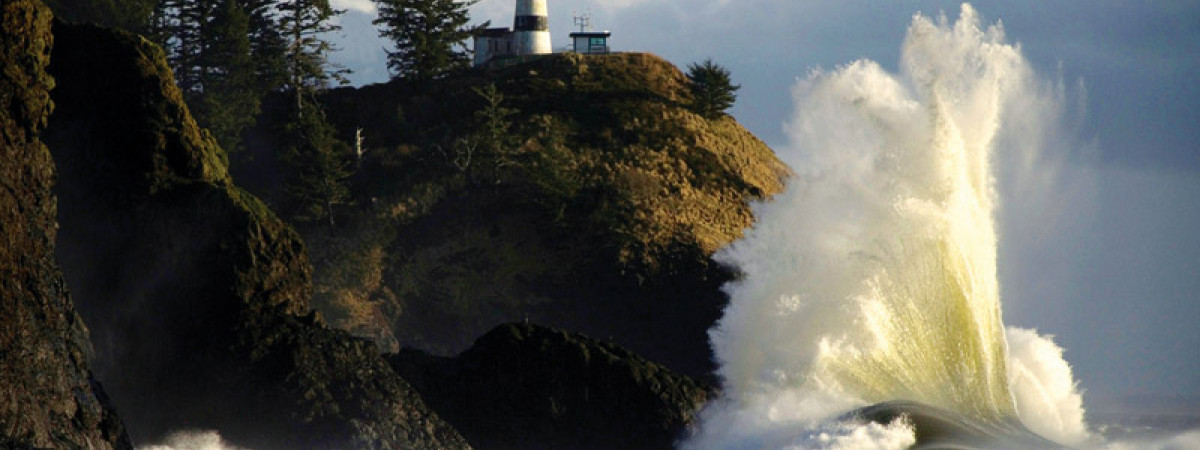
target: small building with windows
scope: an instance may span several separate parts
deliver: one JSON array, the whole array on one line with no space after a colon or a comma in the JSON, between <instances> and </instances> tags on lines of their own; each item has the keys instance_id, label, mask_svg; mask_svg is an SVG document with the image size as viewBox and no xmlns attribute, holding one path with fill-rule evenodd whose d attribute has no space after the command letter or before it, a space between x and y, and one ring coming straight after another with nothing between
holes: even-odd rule
<instances>
[{"instance_id":1,"label":"small building with windows","mask_svg":"<svg viewBox=\"0 0 1200 450\"><path fill-rule=\"evenodd\" d=\"M573 44L573 51L580 54L606 54L610 52L608 44L608 39L612 33L608 31L581 31L569 33Z\"/></svg>"},{"instance_id":2,"label":"small building with windows","mask_svg":"<svg viewBox=\"0 0 1200 450\"><path fill-rule=\"evenodd\" d=\"M506 27L488 28L480 31L474 37L474 65L478 67L483 65L494 59L507 57L516 55L512 37L513 35L512 31Z\"/></svg>"}]
</instances>

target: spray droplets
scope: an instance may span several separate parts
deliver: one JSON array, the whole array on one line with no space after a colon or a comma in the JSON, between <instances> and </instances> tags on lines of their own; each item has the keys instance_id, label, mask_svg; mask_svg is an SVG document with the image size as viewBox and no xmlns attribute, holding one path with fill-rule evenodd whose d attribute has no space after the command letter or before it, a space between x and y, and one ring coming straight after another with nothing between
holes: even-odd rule
<instances>
[{"instance_id":1,"label":"spray droplets","mask_svg":"<svg viewBox=\"0 0 1200 450\"><path fill-rule=\"evenodd\" d=\"M982 28L974 8L965 4L957 22L915 16L903 47L901 74L891 74L872 61L857 61L831 72L817 70L793 89L798 111L789 125L792 145L780 155L798 174L786 191L757 209L758 224L718 257L743 270L746 276L727 287L733 301L711 335L725 385L726 399L709 407L700 436L690 444L703 448L762 445L804 448L842 448L802 432L829 426L831 416L868 404L903 399L937 407L978 423L1004 424L1016 418L1019 409L1011 393L1005 329L1002 323L996 265L997 243L994 220L997 198L992 165L995 142L1006 132L1013 102L1037 94L1028 81L1031 73L1017 46L1005 43L1001 25ZM1070 376L1069 371L1041 370L1029 376ZM861 425L845 436L874 435Z\"/></svg>"}]
</instances>

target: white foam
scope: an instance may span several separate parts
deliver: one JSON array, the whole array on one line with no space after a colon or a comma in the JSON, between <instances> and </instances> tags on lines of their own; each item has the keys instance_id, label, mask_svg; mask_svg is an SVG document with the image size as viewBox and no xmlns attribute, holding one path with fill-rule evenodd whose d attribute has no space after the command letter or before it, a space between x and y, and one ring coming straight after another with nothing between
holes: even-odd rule
<instances>
[{"instance_id":1,"label":"white foam","mask_svg":"<svg viewBox=\"0 0 1200 450\"><path fill-rule=\"evenodd\" d=\"M792 390L775 399L758 399L762 407L758 408L737 407L728 403L714 402L704 413L705 426L679 447L686 450L783 449L802 450L896 450L910 448L916 441L915 432L911 424L903 417L888 424L849 422L832 419L815 421L804 416L825 415L830 404L838 404L820 398L820 394L810 396Z\"/></svg>"},{"instance_id":2,"label":"white foam","mask_svg":"<svg viewBox=\"0 0 1200 450\"><path fill-rule=\"evenodd\" d=\"M1047 438L1068 446L1080 446L1093 440L1086 423L1082 397L1069 365L1063 357L1063 349L1054 343L1051 336L1041 336L1034 330L1008 327L1007 334L1009 348L1008 377L1020 419L1033 431Z\"/></svg>"},{"instance_id":3,"label":"white foam","mask_svg":"<svg viewBox=\"0 0 1200 450\"><path fill-rule=\"evenodd\" d=\"M796 443L784 448L799 450L900 450L909 448L916 443L915 432L911 425L902 418L886 425L875 423L860 424L846 423L833 423L807 433Z\"/></svg>"},{"instance_id":4,"label":"white foam","mask_svg":"<svg viewBox=\"0 0 1200 450\"><path fill-rule=\"evenodd\" d=\"M140 450L249 450L239 447L233 446L222 439L218 432L209 430L186 430L173 432L167 436L163 443L136 447Z\"/></svg>"},{"instance_id":5,"label":"white foam","mask_svg":"<svg viewBox=\"0 0 1200 450\"><path fill-rule=\"evenodd\" d=\"M1017 45L1007 44L1002 26L982 26L974 8L964 3L958 22L915 15L903 46L901 72L893 75L872 61L860 60L830 71L816 70L795 85L796 114L787 127L791 143L779 156L797 172L783 193L755 209L757 221L744 238L718 253L719 259L740 269L744 275L726 287L732 302L710 334L726 397L705 410L700 433L689 443L696 448L740 447L748 441L769 449L789 445L796 432L856 407L888 400L912 400L982 420L1021 415L1037 431L1068 444L1088 439L1079 396L1060 347L1026 330L1010 331L1017 352L1011 364L1001 315L996 263L997 243L994 215L999 202L993 165L997 147L1021 147L1013 160L1028 164L1050 128L1038 119L1056 120L1054 98L1047 99Z\"/></svg>"}]
</instances>

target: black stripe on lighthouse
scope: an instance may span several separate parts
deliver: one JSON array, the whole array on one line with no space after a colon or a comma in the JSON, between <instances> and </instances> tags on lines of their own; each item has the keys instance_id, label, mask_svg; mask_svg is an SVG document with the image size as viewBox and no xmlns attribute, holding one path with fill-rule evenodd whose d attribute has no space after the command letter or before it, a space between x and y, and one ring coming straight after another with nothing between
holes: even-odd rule
<instances>
[{"instance_id":1,"label":"black stripe on lighthouse","mask_svg":"<svg viewBox=\"0 0 1200 450\"><path fill-rule=\"evenodd\" d=\"M529 16L515 16L514 31L548 31L549 27L548 21L548 17L544 16Z\"/></svg>"}]
</instances>

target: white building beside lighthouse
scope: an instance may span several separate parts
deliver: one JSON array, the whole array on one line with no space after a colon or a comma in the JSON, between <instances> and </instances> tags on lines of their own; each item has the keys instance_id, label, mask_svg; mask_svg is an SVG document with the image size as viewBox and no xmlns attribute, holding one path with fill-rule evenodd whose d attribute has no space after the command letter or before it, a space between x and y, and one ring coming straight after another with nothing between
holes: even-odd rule
<instances>
[{"instance_id":1,"label":"white building beside lighthouse","mask_svg":"<svg viewBox=\"0 0 1200 450\"><path fill-rule=\"evenodd\" d=\"M474 64L479 67L497 58L547 54L552 53L547 0L517 0L513 28L487 28L474 37Z\"/></svg>"}]
</instances>

